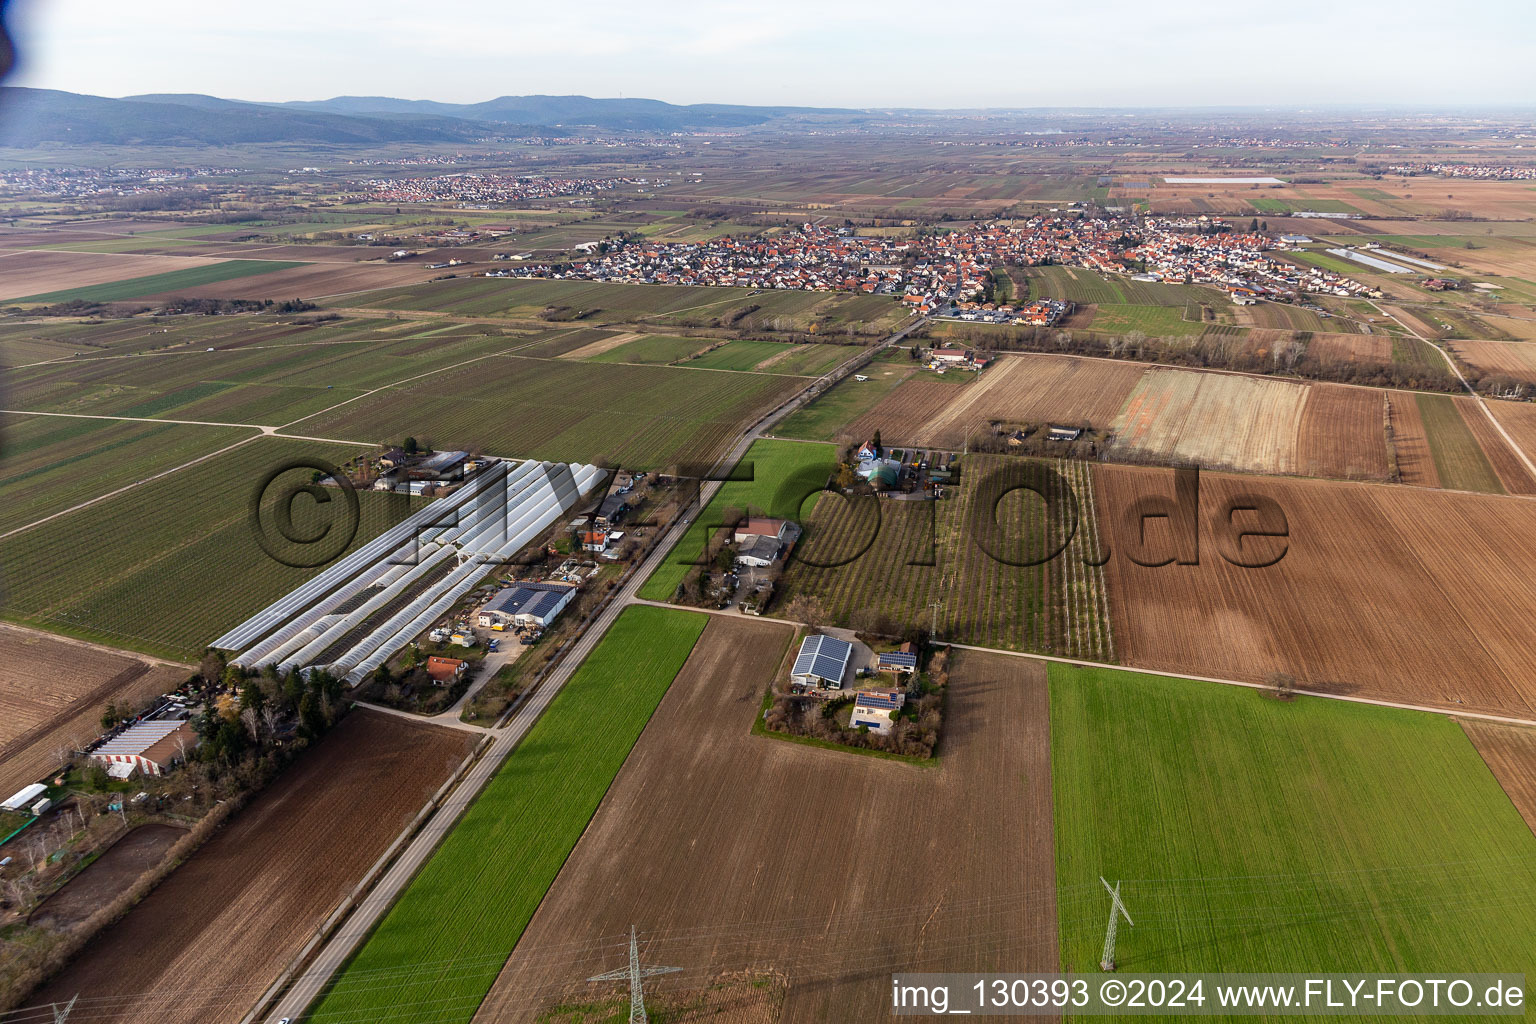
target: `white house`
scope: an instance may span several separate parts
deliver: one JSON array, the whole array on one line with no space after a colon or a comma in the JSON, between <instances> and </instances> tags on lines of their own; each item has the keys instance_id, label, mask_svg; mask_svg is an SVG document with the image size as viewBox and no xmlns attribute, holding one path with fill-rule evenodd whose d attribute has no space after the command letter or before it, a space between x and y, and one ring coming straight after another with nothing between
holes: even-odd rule
<instances>
[{"instance_id":1,"label":"white house","mask_svg":"<svg viewBox=\"0 0 1536 1024\"><path fill-rule=\"evenodd\" d=\"M892 726L892 714L901 708L905 701L905 693L898 689L860 691L856 696L850 719L850 727L855 728L866 726L873 731L883 733L889 731Z\"/></svg>"}]
</instances>

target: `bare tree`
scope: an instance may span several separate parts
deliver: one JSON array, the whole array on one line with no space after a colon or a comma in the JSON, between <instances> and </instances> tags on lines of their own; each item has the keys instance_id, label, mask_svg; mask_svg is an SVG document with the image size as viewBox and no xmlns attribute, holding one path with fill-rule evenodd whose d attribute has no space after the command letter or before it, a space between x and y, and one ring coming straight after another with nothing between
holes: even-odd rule
<instances>
[{"instance_id":1,"label":"bare tree","mask_svg":"<svg viewBox=\"0 0 1536 1024\"><path fill-rule=\"evenodd\" d=\"M785 618L806 624L813 630L820 630L826 624L827 616L819 599L811 595L799 595L788 602L784 610Z\"/></svg>"},{"instance_id":2,"label":"bare tree","mask_svg":"<svg viewBox=\"0 0 1536 1024\"><path fill-rule=\"evenodd\" d=\"M1282 671L1273 671L1265 677L1265 683L1272 688L1273 694L1277 699L1288 700L1293 697L1296 683L1295 677L1289 673Z\"/></svg>"}]
</instances>

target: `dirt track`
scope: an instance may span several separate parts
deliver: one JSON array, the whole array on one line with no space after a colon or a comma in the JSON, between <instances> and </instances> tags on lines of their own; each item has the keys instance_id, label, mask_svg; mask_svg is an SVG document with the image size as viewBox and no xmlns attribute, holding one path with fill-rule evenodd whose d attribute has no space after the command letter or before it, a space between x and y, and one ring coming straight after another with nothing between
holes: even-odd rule
<instances>
[{"instance_id":1,"label":"dirt track","mask_svg":"<svg viewBox=\"0 0 1536 1024\"><path fill-rule=\"evenodd\" d=\"M238 1021L350 888L354 886L467 753L475 736L357 709L286 772L125 917L96 937L59 976L28 1000L29 1005L67 1000L77 993L96 1002L92 1019L160 1024L201 1024Z\"/></svg>"},{"instance_id":2,"label":"dirt track","mask_svg":"<svg viewBox=\"0 0 1536 1024\"><path fill-rule=\"evenodd\" d=\"M662 998L703 987L724 973L754 966L787 975L783 1021L875 1020L887 1015L891 970L1050 970L1057 968L1047 691L1043 666L1026 660L967 653L957 658L939 767L917 767L749 734L764 688L790 636L784 626L738 619L713 620L536 915L476 1021L525 1021L556 1000L603 994L580 979L619 964L621 935L635 922L645 938L644 961L687 968L650 983Z\"/></svg>"}]
</instances>

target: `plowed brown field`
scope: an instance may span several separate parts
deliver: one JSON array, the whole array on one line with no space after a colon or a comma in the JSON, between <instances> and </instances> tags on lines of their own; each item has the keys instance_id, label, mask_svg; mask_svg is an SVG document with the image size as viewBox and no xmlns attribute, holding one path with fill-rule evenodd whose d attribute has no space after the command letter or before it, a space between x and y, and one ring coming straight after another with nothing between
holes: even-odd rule
<instances>
[{"instance_id":1,"label":"plowed brown field","mask_svg":"<svg viewBox=\"0 0 1536 1024\"><path fill-rule=\"evenodd\" d=\"M193 298L292 299L309 299L419 283L440 275L443 271L428 269L422 264L349 263L317 263L306 266L276 270L272 272L179 289L158 295L148 296L136 301L152 302L175 297Z\"/></svg>"},{"instance_id":2,"label":"plowed brown field","mask_svg":"<svg viewBox=\"0 0 1536 1024\"><path fill-rule=\"evenodd\" d=\"M98 935L66 969L27 1001L32 1005L67 1001L78 992L84 1005L112 1001L112 1021L169 1024L238 1021L468 752L476 736L360 709L352 712L127 915Z\"/></svg>"},{"instance_id":3,"label":"plowed brown field","mask_svg":"<svg viewBox=\"0 0 1536 1024\"><path fill-rule=\"evenodd\" d=\"M1380 391L1329 384L1313 385L1301 419L1296 472L1308 476L1385 481L1389 474L1385 433L1385 397Z\"/></svg>"},{"instance_id":4,"label":"plowed brown field","mask_svg":"<svg viewBox=\"0 0 1536 1024\"><path fill-rule=\"evenodd\" d=\"M1384 335L1370 335L1327 333L1315 333L1308 345L1308 353L1316 357L1324 367L1347 364L1382 365L1392 362L1392 340Z\"/></svg>"},{"instance_id":5,"label":"plowed brown field","mask_svg":"<svg viewBox=\"0 0 1536 1024\"><path fill-rule=\"evenodd\" d=\"M1430 451L1427 435L1414 393L1388 391L1393 446L1396 456L1401 483L1426 487L1440 487L1440 479Z\"/></svg>"},{"instance_id":6,"label":"plowed brown field","mask_svg":"<svg viewBox=\"0 0 1536 1024\"><path fill-rule=\"evenodd\" d=\"M1528 456L1536 460L1536 404L1528 403L1490 400L1488 406L1498 421Z\"/></svg>"},{"instance_id":7,"label":"plowed brown field","mask_svg":"<svg viewBox=\"0 0 1536 1024\"><path fill-rule=\"evenodd\" d=\"M1465 719L1460 724L1529 826L1536 832L1536 729L1502 725L1496 723Z\"/></svg>"},{"instance_id":8,"label":"plowed brown field","mask_svg":"<svg viewBox=\"0 0 1536 1024\"><path fill-rule=\"evenodd\" d=\"M925 379L923 373L904 383L849 428L854 436L863 437L880 428L883 441L897 444L960 448L970 434L990 421L1084 423L1106 428L1146 370L1145 365L1108 360L1034 353L1003 356L975 382L959 386L947 381Z\"/></svg>"},{"instance_id":9,"label":"plowed brown field","mask_svg":"<svg viewBox=\"0 0 1536 1024\"><path fill-rule=\"evenodd\" d=\"M1536 549L1523 540L1536 534L1536 503L1523 499L1367 484L1209 475L1202 476L1200 565L1147 568L1131 563L1126 511L1141 494L1173 494L1171 472L1104 465L1096 473L1101 514L1116 547L1106 569L1118 653L1126 665L1256 681L1277 670L1291 672L1305 688L1536 718L1536 681L1527 668L1536 658L1536 637L1525 627L1536 570ZM1269 496L1279 503L1289 522L1288 552L1269 568L1238 568L1218 554L1208 519L1226 499L1242 492Z\"/></svg>"},{"instance_id":10,"label":"plowed brown field","mask_svg":"<svg viewBox=\"0 0 1536 1024\"><path fill-rule=\"evenodd\" d=\"M1115 445L1120 451L1166 463L1193 463L1201 466L1267 473L1296 473L1299 430L1310 389L1305 385L1234 374L1208 373L1155 367L1147 371L1130 396L1115 423Z\"/></svg>"},{"instance_id":11,"label":"plowed brown field","mask_svg":"<svg viewBox=\"0 0 1536 1024\"><path fill-rule=\"evenodd\" d=\"M1529 342L1509 342L1474 340L1454 340L1447 343L1454 353L1470 366L1485 375L1506 374L1522 381L1536 381L1536 344Z\"/></svg>"},{"instance_id":12,"label":"plowed brown field","mask_svg":"<svg viewBox=\"0 0 1536 1024\"><path fill-rule=\"evenodd\" d=\"M1458 397L1456 401L1463 420L1484 452L1505 490L1512 494L1536 494L1536 482L1529 470L1490 421L1477 401L1470 397Z\"/></svg>"},{"instance_id":13,"label":"plowed brown field","mask_svg":"<svg viewBox=\"0 0 1536 1024\"><path fill-rule=\"evenodd\" d=\"M82 253L39 250L15 253L0 257L0 299L9 299L169 272L209 266L210 260L168 256Z\"/></svg>"},{"instance_id":14,"label":"plowed brown field","mask_svg":"<svg viewBox=\"0 0 1536 1024\"><path fill-rule=\"evenodd\" d=\"M703 635L540 907L475 1021L529 1021L552 1003L604 995L582 979L620 965L629 926L639 924L647 963L683 966L684 972L647 981L663 1004L732 972L754 966L786 977L781 1021L874 1021L888 1015L891 971L1056 970L1057 948L1047 681L1043 666L1021 658L960 652L954 664L938 767L919 767L751 734L749 730L791 633L771 623L716 618Z\"/></svg>"}]
</instances>

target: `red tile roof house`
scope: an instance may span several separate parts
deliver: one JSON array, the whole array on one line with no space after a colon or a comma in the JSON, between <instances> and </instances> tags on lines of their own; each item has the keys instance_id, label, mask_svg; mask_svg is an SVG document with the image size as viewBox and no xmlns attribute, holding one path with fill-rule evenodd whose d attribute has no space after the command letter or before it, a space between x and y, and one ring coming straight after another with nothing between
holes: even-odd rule
<instances>
[{"instance_id":1,"label":"red tile roof house","mask_svg":"<svg viewBox=\"0 0 1536 1024\"><path fill-rule=\"evenodd\" d=\"M439 685L450 683L466 670L468 664L463 660L430 655L425 668L428 675Z\"/></svg>"}]
</instances>

